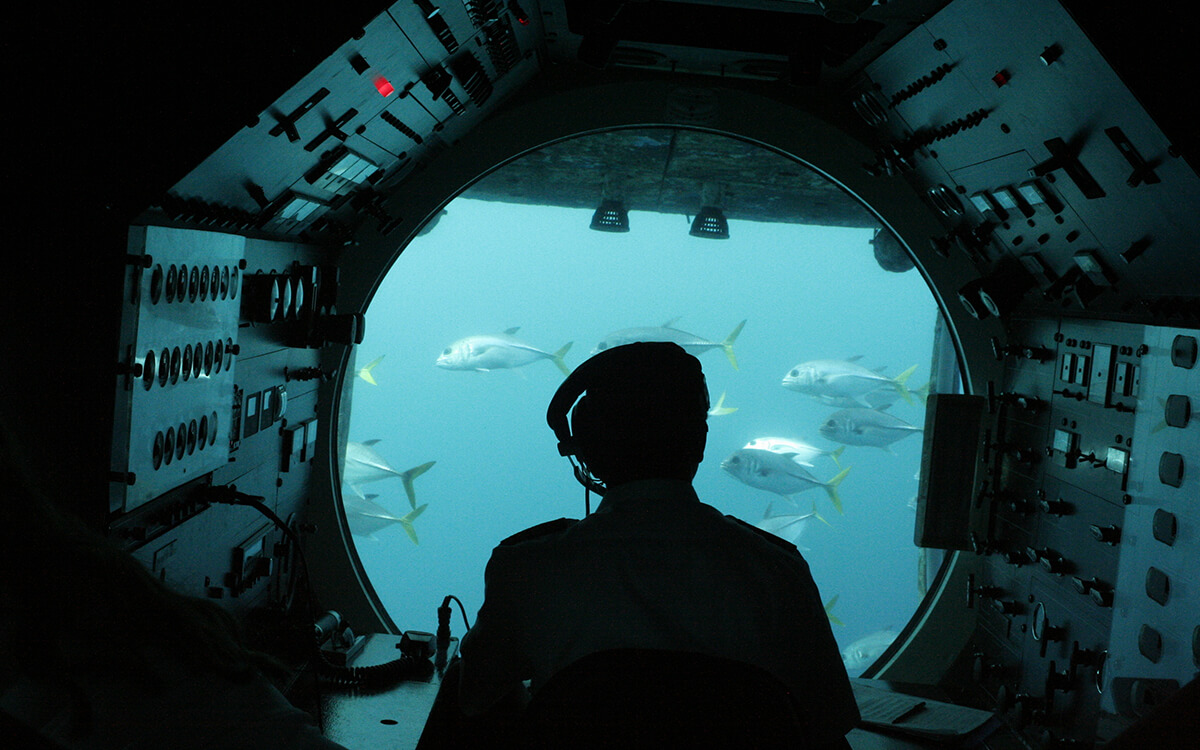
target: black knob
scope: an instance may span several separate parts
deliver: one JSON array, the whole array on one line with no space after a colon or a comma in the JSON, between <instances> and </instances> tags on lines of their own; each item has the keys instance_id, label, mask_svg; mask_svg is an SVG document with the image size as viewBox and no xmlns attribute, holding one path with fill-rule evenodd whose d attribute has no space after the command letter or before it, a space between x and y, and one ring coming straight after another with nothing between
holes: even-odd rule
<instances>
[{"instance_id":1,"label":"black knob","mask_svg":"<svg viewBox=\"0 0 1200 750\"><path fill-rule=\"evenodd\" d=\"M1119 543L1121 538L1121 528L1115 525L1102 526L1092 525L1089 527L1093 537L1098 541L1110 545L1115 545Z\"/></svg>"},{"instance_id":2,"label":"black knob","mask_svg":"<svg viewBox=\"0 0 1200 750\"><path fill-rule=\"evenodd\" d=\"M1059 498L1054 500L1049 499L1041 500L1040 505L1042 511L1048 514L1060 517L1072 514L1074 507L1072 503Z\"/></svg>"},{"instance_id":3,"label":"black knob","mask_svg":"<svg viewBox=\"0 0 1200 750\"><path fill-rule=\"evenodd\" d=\"M1016 549L1012 549L1001 553L1006 563L1019 567L1024 565L1030 561L1022 550Z\"/></svg>"},{"instance_id":4,"label":"black knob","mask_svg":"<svg viewBox=\"0 0 1200 750\"><path fill-rule=\"evenodd\" d=\"M1069 692L1074 689L1074 675L1069 671L1060 672L1056 671L1056 663L1051 660L1045 684L1047 697L1052 695L1054 691L1065 692Z\"/></svg>"},{"instance_id":5,"label":"black knob","mask_svg":"<svg viewBox=\"0 0 1200 750\"><path fill-rule=\"evenodd\" d=\"M1096 587L1098 583L1098 580L1094 578L1090 579L1084 579L1077 577L1072 577L1072 584L1077 593L1084 595L1089 595L1092 589Z\"/></svg>"},{"instance_id":6,"label":"black knob","mask_svg":"<svg viewBox=\"0 0 1200 750\"><path fill-rule=\"evenodd\" d=\"M1103 658L1104 651L1096 649L1082 649L1076 640L1073 644L1072 651L1070 658L1070 669L1075 669L1082 666L1095 666L1099 664Z\"/></svg>"},{"instance_id":7,"label":"black knob","mask_svg":"<svg viewBox=\"0 0 1200 750\"><path fill-rule=\"evenodd\" d=\"M1074 570L1074 564L1057 553L1050 552L1042 557L1040 561L1043 568L1048 572L1052 574L1061 576Z\"/></svg>"},{"instance_id":8,"label":"black knob","mask_svg":"<svg viewBox=\"0 0 1200 750\"><path fill-rule=\"evenodd\" d=\"M1002 614L1011 615L1023 613L1025 608L1022 603L1014 600L1004 600L996 599L991 602L993 608Z\"/></svg>"},{"instance_id":9,"label":"black knob","mask_svg":"<svg viewBox=\"0 0 1200 750\"><path fill-rule=\"evenodd\" d=\"M1012 512L1024 516L1031 514L1037 506L1030 500L1018 497L1011 500L1008 504L1008 509Z\"/></svg>"},{"instance_id":10,"label":"black knob","mask_svg":"<svg viewBox=\"0 0 1200 750\"><path fill-rule=\"evenodd\" d=\"M1013 723L1018 728L1023 728L1033 721L1039 720L1044 715L1046 704L1045 699L1027 694L1017 694L1012 698L1013 708Z\"/></svg>"}]
</instances>

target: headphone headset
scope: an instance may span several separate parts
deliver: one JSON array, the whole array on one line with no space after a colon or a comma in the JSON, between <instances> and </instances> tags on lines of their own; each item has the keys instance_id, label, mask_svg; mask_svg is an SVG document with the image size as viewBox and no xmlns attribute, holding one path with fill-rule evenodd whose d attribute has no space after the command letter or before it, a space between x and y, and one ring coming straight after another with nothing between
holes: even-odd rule
<instances>
[{"instance_id":1,"label":"headphone headset","mask_svg":"<svg viewBox=\"0 0 1200 750\"><path fill-rule=\"evenodd\" d=\"M705 414L708 409L708 393L698 361L676 344L668 342L639 342L611 348L601 352L580 364L563 382L552 397L547 412L547 422L558 439L558 452L571 461L576 479L590 492L603 496L606 490L605 485L588 471L585 459L580 455L581 439L571 432L568 416L574 407L573 417L578 425L582 415L589 424L598 416L590 405L587 391L620 376L638 365L660 368L674 372L693 367L701 382Z\"/></svg>"}]
</instances>

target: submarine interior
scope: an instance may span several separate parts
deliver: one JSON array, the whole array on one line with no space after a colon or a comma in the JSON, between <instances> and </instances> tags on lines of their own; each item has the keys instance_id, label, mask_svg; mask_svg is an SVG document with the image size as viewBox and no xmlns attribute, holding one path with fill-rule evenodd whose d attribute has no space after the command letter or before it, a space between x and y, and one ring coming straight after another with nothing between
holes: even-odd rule
<instances>
[{"instance_id":1,"label":"submarine interior","mask_svg":"<svg viewBox=\"0 0 1200 750\"><path fill-rule=\"evenodd\" d=\"M1200 257L1188 240L1200 214L1200 141L1185 95L1196 22L1165 1L1131 8L1069 0L627 0L405 0L342 3L319 14L280 3L79 11L6 50L11 70L33 70L39 83L13 118L39 134L17 174L52 180L27 215L45 229L19 241L6 268L5 418L44 489L178 592L216 602L270 645L295 628L315 629L336 677L307 680L316 665L298 662L284 692L344 747L417 747L444 667L481 599L484 562L499 539L530 525L583 512L580 495L541 418L553 387L606 331L659 324L702 334L714 405L708 458L715 495L744 489L715 468L764 415L868 405L816 401L778 386L795 361L847 356L896 386L871 412L902 423L911 437L895 446L826 443L808 465L822 481L791 516L762 514L766 493L737 510L777 532L815 517L801 544L827 597L849 576L862 591L842 594L829 619L888 631L854 653L856 690L880 689L967 711L964 738L990 748L1169 746L1196 715L1200 644L1200 395ZM453 338L504 331L537 343L535 363L514 373L448 373ZM891 459L892 507L876 511L886 542L855 541L856 481L876 457ZM866 724L848 737L852 747L921 747L943 730L902 735ZM403 652L407 671L367 690L350 668L393 662ZM855 256L793 250L835 235L853 243ZM760 402L737 391L761 365L772 380ZM448 593L468 602L443 635ZM520 458L541 451L553 465L535 469ZM873 356L886 339L900 351L885 361ZM537 496L519 509L493 498ZM470 461L426 449L451 444Z\"/></svg>"}]
</instances>

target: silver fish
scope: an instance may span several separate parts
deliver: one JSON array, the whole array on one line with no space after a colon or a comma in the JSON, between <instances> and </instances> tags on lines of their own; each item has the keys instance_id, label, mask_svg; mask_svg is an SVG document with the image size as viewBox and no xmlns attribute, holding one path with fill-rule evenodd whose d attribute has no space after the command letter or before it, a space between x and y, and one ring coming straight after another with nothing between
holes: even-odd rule
<instances>
[{"instance_id":1,"label":"silver fish","mask_svg":"<svg viewBox=\"0 0 1200 750\"><path fill-rule=\"evenodd\" d=\"M713 342L687 332L666 325L630 328L610 333L601 340L593 351L592 355L613 347L638 342L672 342L677 344L690 354L696 356L713 349L722 349L726 355L734 369L739 369L733 349L733 344L747 321L743 320L735 328L722 342Z\"/></svg>"},{"instance_id":2,"label":"silver fish","mask_svg":"<svg viewBox=\"0 0 1200 750\"><path fill-rule=\"evenodd\" d=\"M827 520L818 513L814 502L811 512L802 514L792 513L774 513L773 503L769 503L762 519L756 527L781 538L794 544L802 551L809 549L800 545L800 539L811 521L815 519L828 524Z\"/></svg>"},{"instance_id":3,"label":"silver fish","mask_svg":"<svg viewBox=\"0 0 1200 750\"><path fill-rule=\"evenodd\" d=\"M812 467L814 459L821 456L829 456L840 467L838 458L844 451L844 446L831 450L821 449L804 442L787 438L771 437L763 437L750 440L743 448L765 450L786 455L790 454L793 461L807 467Z\"/></svg>"},{"instance_id":4,"label":"silver fish","mask_svg":"<svg viewBox=\"0 0 1200 750\"><path fill-rule=\"evenodd\" d=\"M894 641L899 634L895 631L888 628L868 635L853 642L841 651L842 659L847 670L861 671L875 662Z\"/></svg>"},{"instance_id":5,"label":"silver fish","mask_svg":"<svg viewBox=\"0 0 1200 750\"><path fill-rule=\"evenodd\" d=\"M791 499L792 495L817 487L824 488L836 510L842 514L842 504L836 488L850 471L848 467L826 482L822 482L811 474L799 463L793 460L791 456L766 450L741 448L722 461L721 468L743 483Z\"/></svg>"},{"instance_id":6,"label":"silver fish","mask_svg":"<svg viewBox=\"0 0 1200 750\"><path fill-rule=\"evenodd\" d=\"M417 508L413 480L430 469L437 462L428 462L403 472L395 470L373 447L379 440L375 439L362 442L347 442L341 480L359 498L365 500L361 485L394 477L401 477L411 508Z\"/></svg>"},{"instance_id":7,"label":"silver fish","mask_svg":"<svg viewBox=\"0 0 1200 750\"><path fill-rule=\"evenodd\" d=\"M849 445L878 447L891 452L889 445L912 434L924 432L923 430L885 412L862 408L840 410L831 415L819 429L824 438Z\"/></svg>"},{"instance_id":8,"label":"silver fish","mask_svg":"<svg viewBox=\"0 0 1200 750\"><path fill-rule=\"evenodd\" d=\"M501 334L471 336L458 340L445 349L436 362L437 366L447 369L485 371L518 368L542 359L549 359L566 375L571 374L563 358L574 342L569 342L553 353L543 351L524 342L514 336L520 328L511 328Z\"/></svg>"},{"instance_id":9,"label":"silver fish","mask_svg":"<svg viewBox=\"0 0 1200 750\"><path fill-rule=\"evenodd\" d=\"M896 393L908 403L914 403L906 382L916 369L916 364L893 379L855 363L862 355L845 360L815 360L798 364L785 375L782 381L782 387L838 404L847 403L866 408L875 408L881 404L871 402L865 397L873 392L886 390Z\"/></svg>"},{"instance_id":10,"label":"silver fish","mask_svg":"<svg viewBox=\"0 0 1200 750\"><path fill-rule=\"evenodd\" d=\"M343 503L350 529L352 534L375 540L374 533L393 524L400 524L414 544L419 544L413 521L426 509L427 503L414 508L403 516L397 516L391 511L374 501L379 495L370 494L364 498L343 494Z\"/></svg>"}]
</instances>

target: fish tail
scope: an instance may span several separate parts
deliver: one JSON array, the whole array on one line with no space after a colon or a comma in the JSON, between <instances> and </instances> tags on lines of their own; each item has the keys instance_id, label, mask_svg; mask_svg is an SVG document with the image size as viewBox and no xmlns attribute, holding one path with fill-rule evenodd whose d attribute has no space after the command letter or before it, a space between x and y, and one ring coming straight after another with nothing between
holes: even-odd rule
<instances>
[{"instance_id":1,"label":"fish tail","mask_svg":"<svg viewBox=\"0 0 1200 750\"><path fill-rule=\"evenodd\" d=\"M564 358L566 354L572 346L573 341L567 343L550 356L555 364L565 376L570 375L571 371L566 364Z\"/></svg>"},{"instance_id":2,"label":"fish tail","mask_svg":"<svg viewBox=\"0 0 1200 750\"><path fill-rule=\"evenodd\" d=\"M816 502L814 499L813 504L813 515L820 521L832 527L831 523L818 513L817 508Z\"/></svg>"},{"instance_id":3,"label":"fish tail","mask_svg":"<svg viewBox=\"0 0 1200 750\"><path fill-rule=\"evenodd\" d=\"M931 381L928 381L918 389L910 392L917 397L921 405L924 406L927 402L930 393L931 385Z\"/></svg>"},{"instance_id":4,"label":"fish tail","mask_svg":"<svg viewBox=\"0 0 1200 750\"><path fill-rule=\"evenodd\" d=\"M843 454L846 447L845 445L842 445L830 452L828 454L839 468L840 470L841 466L839 459L842 454Z\"/></svg>"},{"instance_id":5,"label":"fish tail","mask_svg":"<svg viewBox=\"0 0 1200 750\"><path fill-rule=\"evenodd\" d=\"M831 612L838 599L838 595L834 595L824 606L825 612L830 623L839 626L843 626L846 624Z\"/></svg>"},{"instance_id":6,"label":"fish tail","mask_svg":"<svg viewBox=\"0 0 1200 750\"><path fill-rule=\"evenodd\" d=\"M724 407L724 401L726 396L726 392L722 392L717 403L709 412L710 415L717 416L727 415L737 411L737 407Z\"/></svg>"},{"instance_id":7,"label":"fish tail","mask_svg":"<svg viewBox=\"0 0 1200 750\"><path fill-rule=\"evenodd\" d=\"M840 515L844 512L841 500L836 488L839 485L849 472L851 467L847 467L840 472L823 485L835 509Z\"/></svg>"},{"instance_id":8,"label":"fish tail","mask_svg":"<svg viewBox=\"0 0 1200 750\"><path fill-rule=\"evenodd\" d=\"M372 370L382 361L385 355L382 355L358 371L358 376L367 382L373 385L378 385L372 374Z\"/></svg>"},{"instance_id":9,"label":"fish tail","mask_svg":"<svg viewBox=\"0 0 1200 750\"><path fill-rule=\"evenodd\" d=\"M721 345L728 359L735 370L739 369L736 357L733 350L733 345L744 326L747 320L742 320L735 328L725 339Z\"/></svg>"},{"instance_id":10,"label":"fish tail","mask_svg":"<svg viewBox=\"0 0 1200 750\"><path fill-rule=\"evenodd\" d=\"M427 462L427 463L414 467L400 474L411 508L416 508L414 480L418 477L430 469L436 462Z\"/></svg>"},{"instance_id":11,"label":"fish tail","mask_svg":"<svg viewBox=\"0 0 1200 750\"><path fill-rule=\"evenodd\" d=\"M415 508L403 517L397 520L414 544L419 544L418 538L414 527L413 522L426 508L428 504L424 504Z\"/></svg>"},{"instance_id":12,"label":"fish tail","mask_svg":"<svg viewBox=\"0 0 1200 750\"><path fill-rule=\"evenodd\" d=\"M892 379L893 385L905 402L911 405L915 405L911 392L906 386L906 382L916 370L919 365L914 365Z\"/></svg>"}]
</instances>

